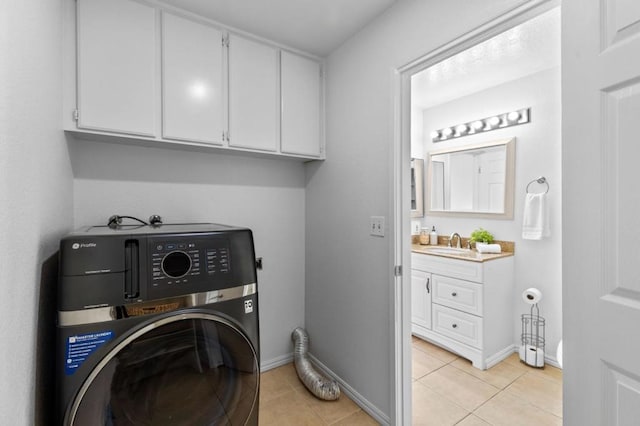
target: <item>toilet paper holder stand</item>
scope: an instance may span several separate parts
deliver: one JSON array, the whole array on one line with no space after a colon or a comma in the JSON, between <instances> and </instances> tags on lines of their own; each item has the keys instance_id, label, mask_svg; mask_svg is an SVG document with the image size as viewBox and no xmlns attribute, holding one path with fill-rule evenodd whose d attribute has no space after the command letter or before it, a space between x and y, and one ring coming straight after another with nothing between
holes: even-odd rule
<instances>
[{"instance_id":1,"label":"toilet paper holder stand","mask_svg":"<svg viewBox=\"0 0 640 426\"><path fill-rule=\"evenodd\" d=\"M520 354L521 361L532 367L540 368L544 367L545 339L545 321L544 317L540 316L538 305L537 302L530 307L530 314L521 314L522 328Z\"/></svg>"}]
</instances>

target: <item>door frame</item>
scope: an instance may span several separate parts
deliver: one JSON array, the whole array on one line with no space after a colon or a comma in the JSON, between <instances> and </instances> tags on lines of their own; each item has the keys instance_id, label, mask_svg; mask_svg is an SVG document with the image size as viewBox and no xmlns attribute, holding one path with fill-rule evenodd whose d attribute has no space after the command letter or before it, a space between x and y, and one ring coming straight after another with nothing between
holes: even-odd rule
<instances>
[{"instance_id":1,"label":"door frame","mask_svg":"<svg viewBox=\"0 0 640 426\"><path fill-rule=\"evenodd\" d=\"M393 262L396 272L392 289L392 323L391 327L393 347L391 349L393 388L391 397L392 417L392 424L401 425L410 425L412 420L411 357L411 311L411 264L410 185L411 129L410 80L412 75L529 20L547 11L560 6L560 0L531 0L457 38L394 70L392 77L394 94L393 99L393 131L392 180L391 184L392 192L393 241L392 242Z\"/></svg>"}]
</instances>

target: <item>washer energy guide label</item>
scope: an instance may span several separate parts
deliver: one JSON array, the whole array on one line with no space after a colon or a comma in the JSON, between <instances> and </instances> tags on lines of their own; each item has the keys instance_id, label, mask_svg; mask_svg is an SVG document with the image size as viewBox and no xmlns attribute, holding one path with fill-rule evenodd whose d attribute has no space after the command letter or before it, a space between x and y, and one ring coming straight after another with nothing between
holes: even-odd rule
<instances>
[{"instance_id":1,"label":"washer energy guide label","mask_svg":"<svg viewBox=\"0 0 640 426\"><path fill-rule=\"evenodd\" d=\"M114 334L113 331L103 331L100 332L71 336L67 338L66 347L66 351L65 370L67 375L73 374L92 353L105 343L112 339Z\"/></svg>"}]
</instances>

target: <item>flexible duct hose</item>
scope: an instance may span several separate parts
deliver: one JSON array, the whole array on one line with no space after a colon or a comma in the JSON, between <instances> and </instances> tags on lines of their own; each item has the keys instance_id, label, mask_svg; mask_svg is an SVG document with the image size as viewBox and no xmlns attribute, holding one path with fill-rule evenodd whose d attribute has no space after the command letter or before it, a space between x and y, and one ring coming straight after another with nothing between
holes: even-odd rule
<instances>
[{"instance_id":1,"label":"flexible duct hose","mask_svg":"<svg viewBox=\"0 0 640 426\"><path fill-rule=\"evenodd\" d=\"M299 327L293 331L291 336L294 343L294 362L297 373L299 377L307 389L317 397L324 400L335 400L339 398L340 394L340 389L337 382L326 378L316 372L308 358L307 354L309 343L309 336L303 328Z\"/></svg>"}]
</instances>

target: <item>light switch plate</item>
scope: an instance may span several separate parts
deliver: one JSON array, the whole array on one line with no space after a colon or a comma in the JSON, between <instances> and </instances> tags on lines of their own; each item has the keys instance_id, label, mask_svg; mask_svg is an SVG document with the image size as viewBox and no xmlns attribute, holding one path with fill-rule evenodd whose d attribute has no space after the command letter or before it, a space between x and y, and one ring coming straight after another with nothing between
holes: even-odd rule
<instances>
[{"instance_id":1,"label":"light switch plate","mask_svg":"<svg viewBox=\"0 0 640 426\"><path fill-rule=\"evenodd\" d=\"M417 220L412 220L411 222L411 226L412 232L411 230L412 235L419 235L420 233L421 226L421 222Z\"/></svg>"},{"instance_id":2,"label":"light switch plate","mask_svg":"<svg viewBox=\"0 0 640 426\"><path fill-rule=\"evenodd\" d=\"M383 237L385 236L385 216L370 216L370 235L374 236Z\"/></svg>"}]
</instances>

